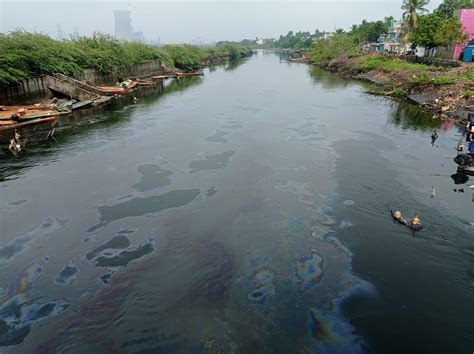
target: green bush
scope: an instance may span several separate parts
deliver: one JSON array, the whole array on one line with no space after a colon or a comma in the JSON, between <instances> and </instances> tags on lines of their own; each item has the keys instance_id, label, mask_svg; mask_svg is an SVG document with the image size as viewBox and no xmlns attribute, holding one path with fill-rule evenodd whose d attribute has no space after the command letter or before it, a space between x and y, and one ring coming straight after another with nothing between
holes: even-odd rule
<instances>
[{"instance_id":1,"label":"green bush","mask_svg":"<svg viewBox=\"0 0 474 354\"><path fill-rule=\"evenodd\" d=\"M309 58L310 62L316 64L320 65L324 65L328 63L332 60L338 57L345 55L355 55L359 53L358 47L355 43L352 38L345 34L335 34L328 38L324 38L320 39L313 44L310 49L309 54Z\"/></svg>"},{"instance_id":2,"label":"green bush","mask_svg":"<svg viewBox=\"0 0 474 354\"><path fill-rule=\"evenodd\" d=\"M136 64L152 60L159 60L168 67L176 67L183 70L193 70L199 67L204 60L212 56L228 56L232 58L239 58L252 53L251 49L235 43L227 43L220 47L205 48L189 45L171 45L160 48L142 43L134 42L122 42L107 34L96 33L90 37L79 36L66 40L58 41L42 34L23 31L15 31L5 35L0 33L0 85L4 86L24 80L34 75L60 73L71 76L76 76L84 69L95 69L103 73L108 73L115 67L130 67Z\"/></svg>"}]
</instances>

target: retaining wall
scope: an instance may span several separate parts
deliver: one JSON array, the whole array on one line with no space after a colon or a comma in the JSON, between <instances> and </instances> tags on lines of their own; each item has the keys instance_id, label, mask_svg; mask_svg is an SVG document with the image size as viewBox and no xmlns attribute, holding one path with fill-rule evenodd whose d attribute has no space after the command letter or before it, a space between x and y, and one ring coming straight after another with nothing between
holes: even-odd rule
<instances>
[{"instance_id":1,"label":"retaining wall","mask_svg":"<svg viewBox=\"0 0 474 354\"><path fill-rule=\"evenodd\" d=\"M47 85L47 81L45 76L41 76L37 77L34 77L15 85L11 85L7 87L0 87L0 105L4 104L4 105L17 103L20 102L33 102L35 99L47 97L50 93Z\"/></svg>"},{"instance_id":2,"label":"retaining wall","mask_svg":"<svg viewBox=\"0 0 474 354\"><path fill-rule=\"evenodd\" d=\"M103 74L93 69L89 69L83 70L83 72L75 78L88 84L95 86L107 84L115 84L118 80L118 75L122 78L134 78L139 77L141 78L149 76L162 74L164 71L159 60L151 61L135 65L131 68L119 67L114 68L110 73Z\"/></svg>"},{"instance_id":3,"label":"retaining wall","mask_svg":"<svg viewBox=\"0 0 474 354\"><path fill-rule=\"evenodd\" d=\"M135 65L130 68L124 68L116 67L109 73L103 74L93 69L87 69L75 78L88 84L93 86L113 84L118 80L118 74L124 78L142 78L150 76L163 74L165 71L161 65L160 61L156 60ZM22 103L33 103L39 99L50 96L50 92L48 88L47 80L45 76L37 76L29 79L15 85L11 85L7 87L0 87L0 105L4 105Z\"/></svg>"}]
</instances>

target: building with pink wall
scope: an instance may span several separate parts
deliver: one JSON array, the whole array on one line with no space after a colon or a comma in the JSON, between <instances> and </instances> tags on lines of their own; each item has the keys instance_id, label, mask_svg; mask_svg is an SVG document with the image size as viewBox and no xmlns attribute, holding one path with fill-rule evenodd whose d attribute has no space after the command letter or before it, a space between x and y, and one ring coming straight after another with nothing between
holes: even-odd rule
<instances>
[{"instance_id":1,"label":"building with pink wall","mask_svg":"<svg viewBox=\"0 0 474 354\"><path fill-rule=\"evenodd\" d=\"M464 29L465 33L467 33L469 37L469 40L474 40L474 9L462 9L455 12L455 16L458 16ZM460 59L462 53L464 49L468 42L456 46L454 52L454 59Z\"/></svg>"}]
</instances>

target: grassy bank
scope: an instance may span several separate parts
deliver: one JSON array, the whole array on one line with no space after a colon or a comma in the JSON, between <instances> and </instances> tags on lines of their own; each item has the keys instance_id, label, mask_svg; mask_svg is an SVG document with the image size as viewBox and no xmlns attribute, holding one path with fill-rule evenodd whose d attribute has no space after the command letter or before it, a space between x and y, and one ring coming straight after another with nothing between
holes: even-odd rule
<instances>
[{"instance_id":1,"label":"grassy bank","mask_svg":"<svg viewBox=\"0 0 474 354\"><path fill-rule=\"evenodd\" d=\"M323 39L313 44L308 55L310 62L347 78L368 81L375 85L369 90L375 94L399 97L414 97L411 95L430 93L435 99L428 101L422 101L417 102L425 109L448 117L465 119L466 113L474 104L474 66L463 66L454 68L450 67L420 64L408 61L406 57L383 54L373 54L361 53L355 41L349 36L342 34L337 34L329 38Z\"/></svg>"},{"instance_id":2,"label":"grassy bank","mask_svg":"<svg viewBox=\"0 0 474 354\"><path fill-rule=\"evenodd\" d=\"M61 73L72 76L79 74L82 69L95 69L103 73L109 73L113 67L130 67L136 64L151 60L161 60L163 64L170 68L177 68L183 70L195 70L203 63L214 57L235 59L252 54L251 50L239 44L233 43L227 43L214 47L201 47L190 45L169 45L162 47L157 47L136 42L121 42L106 34L95 34L91 37L77 37L66 40L59 41L42 34L16 31L6 35L0 33L0 85L5 86L24 80L32 76L42 74Z\"/></svg>"}]
</instances>

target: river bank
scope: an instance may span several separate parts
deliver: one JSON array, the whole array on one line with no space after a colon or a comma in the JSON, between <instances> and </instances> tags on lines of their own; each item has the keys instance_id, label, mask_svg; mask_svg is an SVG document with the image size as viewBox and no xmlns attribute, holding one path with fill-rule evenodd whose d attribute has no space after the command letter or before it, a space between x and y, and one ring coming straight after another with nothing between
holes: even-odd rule
<instances>
[{"instance_id":1,"label":"river bank","mask_svg":"<svg viewBox=\"0 0 474 354\"><path fill-rule=\"evenodd\" d=\"M345 78L363 81L370 83L369 92L373 94L407 99L421 107L425 111L433 113L435 118L462 120L466 120L468 113L474 111L474 65L464 64L455 68L412 63L398 57L390 57L383 55L363 55L361 56L342 56L319 65L320 67Z\"/></svg>"}]
</instances>

